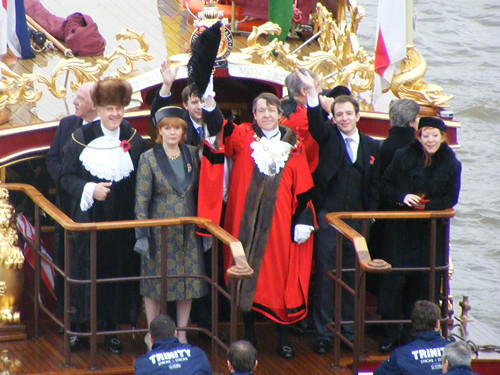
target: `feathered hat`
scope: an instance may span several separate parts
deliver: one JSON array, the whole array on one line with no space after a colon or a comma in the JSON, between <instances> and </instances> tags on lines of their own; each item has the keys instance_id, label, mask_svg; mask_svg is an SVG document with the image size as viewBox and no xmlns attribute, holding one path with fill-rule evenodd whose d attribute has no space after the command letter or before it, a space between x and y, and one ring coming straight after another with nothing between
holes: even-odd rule
<instances>
[{"instance_id":1,"label":"feathered hat","mask_svg":"<svg viewBox=\"0 0 500 375\"><path fill-rule=\"evenodd\" d=\"M187 64L188 70L188 82L194 85L193 92L194 93L201 98L205 92L210 80L220 43L221 39L221 31L222 23L219 20L210 27L204 30L193 42L191 50L191 56Z\"/></svg>"}]
</instances>

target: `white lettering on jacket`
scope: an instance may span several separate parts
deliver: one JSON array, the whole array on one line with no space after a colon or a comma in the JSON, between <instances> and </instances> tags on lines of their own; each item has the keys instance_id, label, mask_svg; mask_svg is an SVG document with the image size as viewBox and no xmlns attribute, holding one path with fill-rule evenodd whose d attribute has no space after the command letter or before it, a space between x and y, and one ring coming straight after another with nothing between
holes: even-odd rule
<instances>
[{"instance_id":1,"label":"white lettering on jacket","mask_svg":"<svg viewBox=\"0 0 500 375\"><path fill-rule=\"evenodd\" d=\"M170 363L173 359L174 362L186 360L187 358L191 357L191 349L178 349L180 350L169 351L152 354L149 358L152 364L163 365L161 364Z\"/></svg>"},{"instance_id":2,"label":"white lettering on jacket","mask_svg":"<svg viewBox=\"0 0 500 375\"><path fill-rule=\"evenodd\" d=\"M429 359L432 358L439 358L441 357L444 350L444 347L440 347L438 348L432 348L415 350L411 352L415 360Z\"/></svg>"}]
</instances>

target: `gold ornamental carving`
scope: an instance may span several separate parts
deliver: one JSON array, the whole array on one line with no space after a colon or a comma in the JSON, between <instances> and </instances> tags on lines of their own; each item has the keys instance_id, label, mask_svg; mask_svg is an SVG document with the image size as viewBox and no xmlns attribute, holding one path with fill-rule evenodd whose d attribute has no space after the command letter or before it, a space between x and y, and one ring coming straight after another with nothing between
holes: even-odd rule
<instances>
[{"instance_id":1,"label":"gold ornamental carving","mask_svg":"<svg viewBox=\"0 0 500 375\"><path fill-rule=\"evenodd\" d=\"M42 92L34 88L34 83L38 82L46 86L50 93L57 98L64 98L67 92L66 87L58 85L61 76L67 78L70 73L74 76L70 84L71 90L76 91L82 83L90 81L98 81L108 69L113 62L120 59L124 60L123 65L107 75L113 78L119 78L131 73L134 69L135 62L139 60L150 61L154 56L148 53L149 45L142 34L129 29L122 29L116 36L117 41L124 40L132 40L137 42L139 46L136 51L129 51L119 44L109 56L97 59L93 63L80 58L61 59L50 77L45 77L35 72L19 75L14 72L6 65L0 62L0 66L3 76L0 82L3 92L0 96L0 111L4 109L7 104L16 104L22 102L37 102L42 96Z\"/></svg>"},{"instance_id":2,"label":"gold ornamental carving","mask_svg":"<svg viewBox=\"0 0 500 375\"><path fill-rule=\"evenodd\" d=\"M400 72L394 75L390 87L392 93L399 98L411 99L420 104L431 107L445 108L449 106L446 102L453 98L453 95L445 95L443 89L439 86L434 84L430 84L423 81L427 68L427 64L424 58L413 45L407 48L406 57L400 62Z\"/></svg>"},{"instance_id":3,"label":"gold ornamental carving","mask_svg":"<svg viewBox=\"0 0 500 375\"><path fill-rule=\"evenodd\" d=\"M348 86L354 94L372 93L374 85L374 57L370 56L360 45L357 35L358 27L365 14L364 8L354 0L339 0L336 19L322 4L318 3L314 12L311 16L313 28L312 33L317 39L308 42L316 43L319 48L315 51L305 55L300 48L293 51L288 43L284 43L275 39L268 43L260 43L266 36L280 34L282 29L276 24L268 22L258 27L253 27L253 31L248 38L247 47L241 51L251 57L250 63L275 66L290 71L298 67L309 69L319 75L322 84L324 88L340 85ZM412 99L422 105L434 108L443 108L449 106L445 103L454 96L444 94L444 90L439 86L422 81L426 71L426 63L424 57L412 46L408 46L406 58L401 62L400 72L394 75L390 88L395 97Z\"/></svg>"},{"instance_id":4,"label":"gold ornamental carving","mask_svg":"<svg viewBox=\"0 0 500 375\"><path fill-rule=\"evenodd\" d=\"M10 359L8 350L3 350L0 359L0 365L1 363L0 371L0 375L9 375L15 372L17 372L21 366L21 362L17 359Z\"/></svg>"},{"instance_id":5,"label":"gold ornamental carving","mask_svg":"<svg viewBox=\"0 0 500 375\"><path fill-rule=\"evenodd\" d=\"M21 250L16 246L18 238L15 223L15 212L8 200L9 195L7 189L1 188L0 191L0 326L6 323L20 323L20 314L17 309L23 286L23 273L22 269L24 261L24 257Z\"/></svg>"}]
</instances>

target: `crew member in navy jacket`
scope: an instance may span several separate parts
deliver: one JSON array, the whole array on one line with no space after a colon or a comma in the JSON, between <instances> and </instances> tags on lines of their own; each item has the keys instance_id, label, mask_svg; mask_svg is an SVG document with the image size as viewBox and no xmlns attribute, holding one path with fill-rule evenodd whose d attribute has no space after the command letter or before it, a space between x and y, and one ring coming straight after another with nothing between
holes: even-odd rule
<instances>
[{"instance_id":1,"label":"crew member in navy jacket","mask_svg":"<svg viewBox=\"0 0 500 375\"><path fill-rule=\"evenodd\" d=\"M438 306L433 302L424 300L420 300L415 303L411 316L414 332L413 340L407 345L400 347L393 351L389 359L381 364L375 371L373 375L391 375L395 374L406 375L411 375L415 374L424 375L442 374L442 357L444 348L449 342L440 335L440 311Z\"/></svg>"},{"instance_id":2,"label":"crew member in navy jacket","mask_svg":"<svg viewBox=\"0 0 500 375\"><path fill-rule=\"evenodd\" d=\"M228 350L227 361L228 368L230 372L230 375L251 375L256 368L258 363L257 356L257 352L254 346L249 341L245 340L240 340L231 344Z\"/></svg>"},{"instance_id":3,"label":"crew member in navy jacket","mask_svg":"<svg viewBox=\"0 0 500 375\"><path fill-rule=\"evenodd\" d=\"M168 315L160 314L150 322L150 333L147 337L152 345L152 350L138 358L135 362L135 375L164 375L168 374L183 375L211 375L212 373L207 357L203 351L199 348L188 344L181 344L177 338L177 332L173 321Z\"/></svg>"}]
</instances>

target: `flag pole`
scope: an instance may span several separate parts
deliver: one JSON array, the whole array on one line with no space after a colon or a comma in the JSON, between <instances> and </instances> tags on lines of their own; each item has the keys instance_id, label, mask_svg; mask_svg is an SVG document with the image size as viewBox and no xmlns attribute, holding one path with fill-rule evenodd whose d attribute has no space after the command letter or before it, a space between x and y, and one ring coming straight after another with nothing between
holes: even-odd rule
<instances>
[{"instance_id":1,"label":"flag pole","mask_svg":"<svg viewBox=\"0 0 500 375\"><path fill-rule=\"evenodd\" d=\"M413 0L406 0L406 43L407 47L409 46L413 46L413 35L414 27L413 6Z\"/></svg>"}]
</instances>

